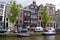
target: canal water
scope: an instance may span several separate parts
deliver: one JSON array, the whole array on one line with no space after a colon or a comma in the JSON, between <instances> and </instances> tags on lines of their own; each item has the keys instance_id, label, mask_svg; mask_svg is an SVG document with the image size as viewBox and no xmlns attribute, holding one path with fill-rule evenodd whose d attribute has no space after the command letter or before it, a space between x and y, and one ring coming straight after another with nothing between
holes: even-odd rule
<instances>
[{"instance_id":1,"label":"canal water","mask_svg":"<svg viewBox=\"0 0 60 40\"><path fill-rule=\"evenodd\" d=\"M60 35L56 35L48 36L44 36L40 35L42 36L37 36L25 37L10 37L0 36L0 40L60 40Z\"/></svg>"}]
</instances>

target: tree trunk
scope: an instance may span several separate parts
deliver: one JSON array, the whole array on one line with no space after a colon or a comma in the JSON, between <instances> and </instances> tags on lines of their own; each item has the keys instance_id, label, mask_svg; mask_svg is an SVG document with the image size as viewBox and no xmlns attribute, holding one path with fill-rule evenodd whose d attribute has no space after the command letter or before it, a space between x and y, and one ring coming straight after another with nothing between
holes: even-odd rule
<instances>
[{"instance_id":1,"label":"tree trunk","mask_svg":"<svg viewBox=\"0 0 60 40\"><path fill-rule=\"evenodd\" d=\"M47 23L44 23L44 29L48 28L47 27Z\"/></svg>"}]
</instances>

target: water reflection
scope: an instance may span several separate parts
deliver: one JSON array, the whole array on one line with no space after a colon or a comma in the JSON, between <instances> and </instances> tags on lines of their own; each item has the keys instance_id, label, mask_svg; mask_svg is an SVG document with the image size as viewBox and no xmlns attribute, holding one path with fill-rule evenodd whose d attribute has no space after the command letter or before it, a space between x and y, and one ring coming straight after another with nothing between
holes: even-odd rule
<instances>
[{"instance_id":1,"label":"water reflection","mask_svg":"<svg viewBox=\"0 0 60 40\"><path fill-rule=\"evenodd\" d=\"M33 36L29 38L31 39L29 40L43 40L44 36Z\"/></svg>"},{"instance_id":2,"label":"water reflection","mask_svg":"<svg viewBox=\"0 0 60 40\"><path fill-rule=\"evenodd\" d=\"M56 40L60 40L60 34L59 34L57 35L56 36Z\"/></svg>"},{"instance_id":3,"label":"water reflection","mask_svg":"<svg viewBox=\"0 0 60 40\"><path fill-rule=\"evenodd\" d=\"M0 40L56 40L55 37L56 36L37 36L25 37L10 37L0 36ZM57 37L58 37L58 36L57 35ZM60 39L60 38L59 37L59 39Z\"/></svg>"},{"instance_id":4,"label":"water reflection","mask_svg":"<svg viewBox=\"0 0 60 40\"><path fill-rule=\"evenodd\" d=\"M51 35L53 36L45 36L44 40L45 39L46 40L55 40L55 35Z\"/></svg>"}]
</instances>

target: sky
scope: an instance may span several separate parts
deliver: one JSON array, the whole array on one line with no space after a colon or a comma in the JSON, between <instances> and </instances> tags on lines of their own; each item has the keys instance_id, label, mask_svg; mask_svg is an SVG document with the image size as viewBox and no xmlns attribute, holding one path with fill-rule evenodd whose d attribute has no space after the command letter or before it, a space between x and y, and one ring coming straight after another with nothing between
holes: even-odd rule
<instances>
[{"instance_id":1,"label":"sky","mask_svg":"<svg viewBox=\"0 0 60 40\"><path fill-rule=\"evenodd\" d=\"M60 9L60 0L35 0L37 5L43 4L46 5L44 4L48 3L51 4L49 3L56 5L56 8L59 9ZM20 4L24 7L29 5L34 1L32 0L16 0L17 4ZM0 2L9 2L11 0L0 0Z\"/></svg>"}]
</instances>

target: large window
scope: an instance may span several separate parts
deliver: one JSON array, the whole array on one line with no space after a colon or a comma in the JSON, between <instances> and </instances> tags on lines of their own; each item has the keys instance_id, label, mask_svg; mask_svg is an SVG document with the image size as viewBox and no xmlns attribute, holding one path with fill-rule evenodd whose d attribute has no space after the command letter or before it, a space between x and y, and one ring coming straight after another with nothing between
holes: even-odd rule
<instances>
[{"instance_id":1,"label":"large window","mask_svg":"<svg viewBox=\"0 0 60 40\"><path fill-rule=\"evenodd\" d=\"M23 14L26 16L30 16L30 14L28 13Z\"/></svg>"},{"instance_id":2,"label":"large window","mask_svg":"<svg viewBox=\"0 0 60 40\"><path fill-rule=\"evenodd\" d=\"M33 20L31 20L31 23L37 23L37 21Z\"/></svg>"},{"instance_id":3,"label":"large window","mask_svg":"<svg viewBox=\"0 0 60 40\"><path fill-rule=\"evenodd\" d=\"M5 6L2 4L0 4L0 8L3 8Z\"/></svg>"},{"instance_id":4,"label":"large window","mask_svg":"<svg viewBox=\"0 0 60 40\"><path fill-rule=\"evenodd\" d=\"M31 13L35 13L35 10L31 10Z\"/></svg>"},{"instance_id":5,"label":"large window","mask_svg":"<svg viewBox=\"0 0 60 40\"><path fill-rule=\"evenodd\" d=\"M31 15L31 18L37 18L37 15Z\"/></svg>"}]
</instances>

